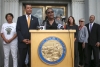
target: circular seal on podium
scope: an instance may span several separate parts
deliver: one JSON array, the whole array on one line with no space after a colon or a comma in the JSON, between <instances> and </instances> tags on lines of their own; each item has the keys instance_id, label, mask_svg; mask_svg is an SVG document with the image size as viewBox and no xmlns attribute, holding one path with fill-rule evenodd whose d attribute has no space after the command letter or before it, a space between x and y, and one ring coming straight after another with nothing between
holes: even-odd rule
<instances>
[{"instance_id":1,"label":"circular seal on podium","mask_svg":"<svg viewBox=\"0 0 100 67\"><path fill-rule=\"evenodd\" d=\"M51 36L53 37L48 37L41 41L41 42L38 48L38 53L41 60L45 63L50 65L54 65L60 63L64 58L66 54L66 47L63 41L60 39L56 37L55 37Z\"/></svg>"}]
</instances>

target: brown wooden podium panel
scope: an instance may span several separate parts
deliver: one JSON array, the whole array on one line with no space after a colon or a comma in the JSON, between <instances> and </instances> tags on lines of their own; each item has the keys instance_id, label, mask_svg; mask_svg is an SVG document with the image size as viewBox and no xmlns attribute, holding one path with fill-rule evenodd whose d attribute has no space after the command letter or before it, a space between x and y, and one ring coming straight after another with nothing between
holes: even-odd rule
<instances>
[{"instance_id":1,"label":"brown wooden podium panel","mask_svg":"<svg viewBox=\"0 0 100 67\"><path fill-rule=\"evenodd\" d=\"M74 67L74 34L75 30L30 30L31 34L31 67ZM50 65L43 62L40 58L38 52L38 48L42 40L43 40L48 37L52 37L51 36L57 37L57 38L61 39L64 43L66 47L66 55L63 60L59 63L54 65Z\"/></svg>"}]
</instances>

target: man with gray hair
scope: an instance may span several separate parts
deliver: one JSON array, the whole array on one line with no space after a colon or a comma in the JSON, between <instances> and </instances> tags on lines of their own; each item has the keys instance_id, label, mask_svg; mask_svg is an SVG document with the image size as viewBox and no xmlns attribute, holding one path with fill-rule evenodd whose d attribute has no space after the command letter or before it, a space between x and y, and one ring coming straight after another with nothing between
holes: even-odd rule
<instances>
[{"instance_id":1,"label":"man with gray hair","mask_svg":"<svg viewBox=\"0 0 100 67\"><path fill-rule=\"evenodd\" d=\"M99 46L100 42L99 44L100 40L100 31L99 27L100 25L96 23L95 23L94 19L95 21L95 16L93 15L91 15L89 19L90 22L87 24L86 25L86 26L88 30L89 35L88 42L88 48L87 53L88 51L87 55L88 53L88 58L86 58L87 62L86 64L85 62L85 67L92 67L90 65L92 52L93 50L94 63L94 67L99 67Z\"/></svg>"}]
</instances>

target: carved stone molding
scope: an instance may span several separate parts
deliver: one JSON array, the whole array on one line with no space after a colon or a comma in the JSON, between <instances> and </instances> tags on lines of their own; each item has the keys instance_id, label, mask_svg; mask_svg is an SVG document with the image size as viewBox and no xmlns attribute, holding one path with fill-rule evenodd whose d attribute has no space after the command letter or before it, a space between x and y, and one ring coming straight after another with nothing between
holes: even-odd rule
<instances>
[{"instance_id":1,"label":"carved stone molding","mask_svg":"<svg viewBox=\"0 0 100 67\"><path fill-rule=\"evenodd\" d=\"M72 0L72 2L84 2L84 0Z\"/></svg>"},{"instance_id":2,"label":"carved stone molding","mask_svg":"<svg viewBox=\"0 0 100 67\"><path fill-rule=\"evenodd\" d=\"M56 1L58 2L54 1L44 1L46 2L42 1L22 1L22 3L26 3L39 4L67 4L69 2L61 1Z\"/></svg>"},{"instance_id":3,"label":"carved stone molding","mask_svg":"<svg viewBox=\"0 0 100 67\"><path fill-rule=\"evenodd\" d=\"M27 3L40 4L68 4L66 3L71 2L71 0L18 0L23 3Z\"/></svg>"},{"instance_id":4,"label":"carved stone molding","mask_svg":"<svg viewBox=\"0 0 100 67\"><path fill-rule=\"evenodd\" d=\"M18 2L20 0L2 0L5 2Z\"/></svg>"}]
</instances>

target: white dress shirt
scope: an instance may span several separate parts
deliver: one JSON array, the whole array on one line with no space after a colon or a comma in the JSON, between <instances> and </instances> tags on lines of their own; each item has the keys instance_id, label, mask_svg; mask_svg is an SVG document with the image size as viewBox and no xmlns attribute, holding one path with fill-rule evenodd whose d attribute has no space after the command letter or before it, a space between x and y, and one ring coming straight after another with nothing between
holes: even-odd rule
<instances>
[{"instance_id":1,"label":"white dress shirt","mask_svg":"<svg viewBox=\"0 0 100 67\"><path fill-rule=\"evenodd\" d=\"M90 25L92 24L92 28L94 23L95 22L91 23L89 23L89 31L90 29Z\"/></svg>"},{"instance_id":2,"label":"white dress shirt","mask_svg":"<svg viewBox=\"0 0 100 67\"><path fill-rule=\"evenodd\" d=\"M30 16L31 19L31 15L32 14L28 15L26 13L26 18L28 21L28 16Z\"/></svg>"}]
</instances>

